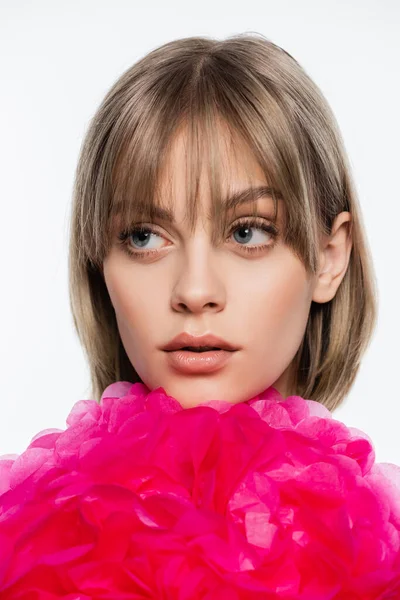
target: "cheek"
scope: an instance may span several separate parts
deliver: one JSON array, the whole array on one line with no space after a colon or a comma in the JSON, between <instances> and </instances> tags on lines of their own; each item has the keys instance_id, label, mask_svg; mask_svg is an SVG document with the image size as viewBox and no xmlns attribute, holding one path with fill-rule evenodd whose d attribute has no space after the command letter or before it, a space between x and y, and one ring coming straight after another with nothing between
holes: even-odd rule
<instances>
[{"instance_id":1,"label":"cheek","mask_svg":"<svg viewBox=\"0 0 400 600\"><path fill-rule=\"evenodd\" d=\"M296 258L290 258L282 260L268 270L267 277L263 274L253 279L253 283L244 300L245 305L243 309L249 318L248 330L253 333L253 344L268 346L272 350L281 347L297 349L302 339L308 318L312 296L310 282L303 266Z\"/></svg>"},{"instance_id":2,"label":"cheek","mask_svg":"<svg viewBox=\"0 0 400 600\"><path fill-rule=\"evenodd\" d=\"M141 298L140 294L135 293L135 287L137 290L137 285L131 271L125 266L123 261L117 259L111 255L104 263L104 277L108 293L115 311L118 321L121 322L129 318L130 315L134 316L140 309L139 303Z\"/></svg>"},{"instance_id":3,"label":"cheek","mask_svg":"<svg viewBox=\"0 0 400 600\"><path fill-rule=\"evenodd\" d=\"M132 336L143 344L149 336L149 330L159 317L160 313L160 285L157 277L146 276L146 271L135 274L131 264L121 257L111 256L104 263L104 276L107 289L115 312L119 330L122 338L126 343Z\"/></svg>"}]
</instances>

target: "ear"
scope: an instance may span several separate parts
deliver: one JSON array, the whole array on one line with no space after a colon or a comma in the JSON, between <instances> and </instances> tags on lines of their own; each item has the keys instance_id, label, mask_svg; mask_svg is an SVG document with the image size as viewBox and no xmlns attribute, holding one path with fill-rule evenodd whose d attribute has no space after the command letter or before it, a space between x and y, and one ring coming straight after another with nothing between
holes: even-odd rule
<instances>
[{"instance_id":1,"label":"ear","mask_svg":"<svg viewBox=\"0 0 400 600\"><path fill-rule=\"evenodd\" d=\"M334 297L347 270L351 252L352 244L352 225L350 212L345 211L338 214L334 222L330 236L323 235L321 239L319 258L319 268L316 279L312 300L318 303L325 303L329 301Z\"/></svg>"}]
</instances>

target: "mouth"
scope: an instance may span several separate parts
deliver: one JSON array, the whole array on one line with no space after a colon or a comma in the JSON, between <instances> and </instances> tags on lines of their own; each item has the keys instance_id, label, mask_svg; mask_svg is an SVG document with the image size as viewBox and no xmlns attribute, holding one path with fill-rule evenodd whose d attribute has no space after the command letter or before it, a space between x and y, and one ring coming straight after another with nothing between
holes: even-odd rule
<instances>
[{"instance_id":1,"label":"mouth","mask_svg":"<svg viewBox=\"0 0 400 600\"><path fill-rule=\"evenodd\" d=\"M170 352L182 351L187 352L200 353L224 351L231 352L238 349L237 347L222 338L210 333L199 336L194 336L186 332L183 332L161 348L165 351Z\"/></svg>"},{"instance_id":2,"label":"mouth","mask_svg":"<svg viewBox=\"0 0 400 600\"><path fill-rule=\"evenodd\" d=\"M217 347L203 346L205 347L195 347L187 346L177 349L178 350L183 351L187 351L199 353L211 351L218 351L222 350L221 348Z\"/></svg>"}]
</instances>

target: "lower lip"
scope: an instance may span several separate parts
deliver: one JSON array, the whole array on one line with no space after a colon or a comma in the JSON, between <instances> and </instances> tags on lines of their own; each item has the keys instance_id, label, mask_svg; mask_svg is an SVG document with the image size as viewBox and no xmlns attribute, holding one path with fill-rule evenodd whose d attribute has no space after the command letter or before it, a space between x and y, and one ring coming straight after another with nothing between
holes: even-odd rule
<instances>
[{"instance_id":1,"label":"lower lip","mask_svg":"<svg viewBox=\"0 0 400 600\"><path fill-rule=\"evenodd\" d=\"M213 372L223 367L229 360L234 353L234 351L219 350L217 351L210 351L198 353L185 350L174 351L166 352L169 361L171 366L178 371L189 374L198 373L208 373Z\"/></svg>"}]
</instances>

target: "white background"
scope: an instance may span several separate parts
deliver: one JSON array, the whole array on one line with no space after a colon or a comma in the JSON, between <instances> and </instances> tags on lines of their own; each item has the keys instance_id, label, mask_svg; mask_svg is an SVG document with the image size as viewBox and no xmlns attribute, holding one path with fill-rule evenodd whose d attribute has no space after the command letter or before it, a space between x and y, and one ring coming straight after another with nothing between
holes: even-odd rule
<instances>
[{"instance_id":1,"label":"white background","mask_svg":"<svg viewBox=\"0 0 400 600\"><path fill-rule=\"evenodd\" d=\"M88 398L89 380L83 353L73 329L67 287L68 232L72 186L80 145L89 121L107 91L123 71L152 49L173 39L195 35L223 38L236 33L259 32L294 56L322 89L337 117L353 169L375 265L379 290L379 322L355 384L343 405L335 411L334 417L366 432L374 442L378 462L400 462L400 368L399 245L400 213L399 173L400 113L399 83L400 73L400 3L395 0L324 0L270 0L238 2L144 2L84 0L44 1L0 0L0 171L0 259L1 285L0 302L1 336L0 454L22 452L36 433L47 428L65 428L65 420L76 400Z\"/></svg>"}]
</instances>

